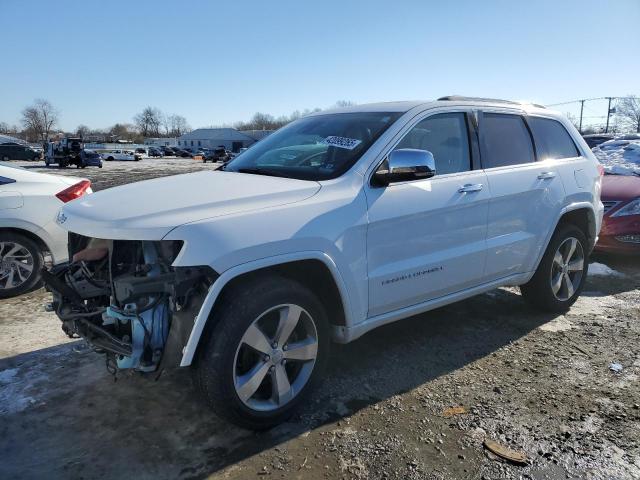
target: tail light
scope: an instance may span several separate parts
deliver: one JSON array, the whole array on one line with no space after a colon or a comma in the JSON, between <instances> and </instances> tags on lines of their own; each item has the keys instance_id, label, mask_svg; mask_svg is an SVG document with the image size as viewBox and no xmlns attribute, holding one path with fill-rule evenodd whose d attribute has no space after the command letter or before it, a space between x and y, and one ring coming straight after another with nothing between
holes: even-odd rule
<instances>
[{"instance_id":1,"label":"tail light","mask_svg":"<svg viewBox=\"0 0 640 480\"><path fill-rule=\"evenodd\" d=\"M604 176L605 171L603 165L599 163L598 164L597 166L600 177Z\"/></svg>"},{"instance_id":2,"label":"tail light","mask_svg":"<svg viewBox=\"0 0 640 480\"><path fill-rule=\"evenodd\" d=\"M65 203L80 197L84 195L91 186L91 182L88 180L83 180L67 188L56 194L56 197Z\"/></svg>"}]
</instances>

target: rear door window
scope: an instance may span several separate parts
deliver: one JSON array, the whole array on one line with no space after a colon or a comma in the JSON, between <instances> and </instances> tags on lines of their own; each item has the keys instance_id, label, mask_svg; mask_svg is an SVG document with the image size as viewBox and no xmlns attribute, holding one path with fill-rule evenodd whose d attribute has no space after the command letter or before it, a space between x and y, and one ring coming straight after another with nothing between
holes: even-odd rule
<instances>
[{"instance_id":1,"label":"rear door window","mask_svg":"<svg viewBox=\"0 0 640 480\"><path fill-rule=\"evenodd\" d=\"M524 164L535 162L535 156L530 133L522 117L518 115L508 114L484 113L480 127L483 147L482 160L484 168L490 168Z\"/></svg>"},{"instance_id":2,"label":"rear door window","mask_svg":"<svg viewBox=\"0 0 640 480\"><path fill-rule=\"evenodd\" d=\"M573 140L562 124L555 120L538 117L528 117L527 121L531 129L535 142L539 160L571 158L581 156Z\"/></svg>"}]
</instances>

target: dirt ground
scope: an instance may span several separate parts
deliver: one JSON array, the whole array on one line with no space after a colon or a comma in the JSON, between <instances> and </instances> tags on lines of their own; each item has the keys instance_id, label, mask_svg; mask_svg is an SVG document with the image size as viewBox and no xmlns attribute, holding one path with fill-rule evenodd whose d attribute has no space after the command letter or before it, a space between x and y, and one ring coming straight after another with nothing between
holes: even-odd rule
<instances>
[{"instance_id":1,"label":"dirt ground","mask_svg":"<svg viewBox=\"0 0 640 480\"><path fill-rule=\"evenodd\" d=\"M640 259L597 257L582 297L565 316L537 314L523 302L517 289L501 289L375 330L350 345L334 345L326 381L294 419L270 432L254 433L226 424L209 412L191 385L188 369L166 372L158 379L131 374L109 375L103 357L86 348L82 342L65 338L54 314L42 310L49 297L42 289L12 300L0 300L0 478L167 478L444 479L631 479L640 477ZM68 170L59 173L89 177L97 189L146 178L216 167L187 160L161 160L106 164L104 169ZM527 455L525 466L505 462L482 446L486 438ZM613 362L623 366L618 374L609 369Z\"/></svg>"}]
</instances>

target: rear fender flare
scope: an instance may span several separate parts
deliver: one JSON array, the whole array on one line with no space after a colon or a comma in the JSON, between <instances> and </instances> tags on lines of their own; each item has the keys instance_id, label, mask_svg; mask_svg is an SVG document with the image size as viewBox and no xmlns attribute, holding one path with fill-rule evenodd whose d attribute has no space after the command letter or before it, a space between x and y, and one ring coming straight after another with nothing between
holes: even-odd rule
<instances>
[{"instance_id":1,"label":"rear fender flare","mask_svg":"<svg viewBox=\"0 0 640 480\"><path fill-rule=\"evenodd\" d=\"M539 265L553 235L557 229L562 217L569 212L581 209L587 209L589 212L590 220L590 224L596 226L596 214L592 204L586 201L584 202L578 202L572 203L566 206L560 211L555 220L554 227L548 231L543 247L540 251L531 271L530 272L532 277ZM591 236L597 237L598 232L586 232Z\"/></svg>"}]
</instances>

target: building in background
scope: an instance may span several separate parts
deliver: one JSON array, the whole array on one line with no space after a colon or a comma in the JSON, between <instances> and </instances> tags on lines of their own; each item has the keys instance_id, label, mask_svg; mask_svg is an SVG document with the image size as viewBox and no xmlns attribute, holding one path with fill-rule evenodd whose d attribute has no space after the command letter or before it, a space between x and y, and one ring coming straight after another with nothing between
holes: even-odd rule
<instances>
[{"instance_id":1,"label":"building in background","mask_svg":"<svg viewBox=\"0 0 640 480\"><path fill-rule=\"evenodd\" d=\"M144 144L148 146L154 146L158 147L162 146L171 147L177 145L177 139L174 137L167 138L144 138Z\"/></svg>"},{"instance_id":2,"label":"building in background","mask_svg":"<svg viewBox=\"0 0 640 480\"><path fill-rule=\"evenodd\" d=\"M180 148L190 148L194 149L203 148L207 148L212 149L223 145L225 149L238 153L241 148L248 147L260 139L243 132L237 130L233 128L201 128L180 136L177 140L177 146ZM264 131L255 131L259 133Z\"/></svg>"}]
</instances>

